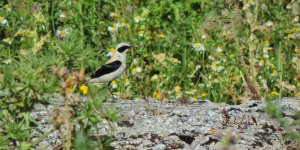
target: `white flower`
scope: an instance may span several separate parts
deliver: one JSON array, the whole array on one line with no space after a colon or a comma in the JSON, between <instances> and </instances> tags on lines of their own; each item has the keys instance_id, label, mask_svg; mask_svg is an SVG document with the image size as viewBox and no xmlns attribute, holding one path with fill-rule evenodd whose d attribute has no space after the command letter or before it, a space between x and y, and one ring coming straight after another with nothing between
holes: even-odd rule
<instances>
[{"instance_id":1,"label":"white flower","mask_svg":"<svg viewBox=\"0 0 300 150\"><path fill-rule=\"evenodd\" d=\"M120 27L128 27L129 25L129 24L125 22L121 22Z\"/></svg>"},{"instance_id":2,"label":"white flower","mask_svg":"<svg viewBox=\"0 0 300 150\"><path fill-rule=\"evenodd\" d=\"M224 66L218 66L218 71L220 71L224 69Z\"/></svg>"},{"instance_id":3,"label":"white flower","mask_svg":"<svg viewBox=\"0 0 300 150\"><path fill-rule=\"evenodd\" d=\"M140 30L138 33L138 35L142 37L143 35L144 37L144 31Z\"/></svg>"},{"instance_id":4,"label":"white flower","mask_svg":"<svg viewBox=\"0 0 300 150\"><path fill-rule=\"evenodd\" d=\"M63 38L64 40L64 38L68 32L68 30L66 29L62 30L56 30L56 37L62 40Z\"/></svg>"},{"instance_id":5,"label":"white flower","mask_svg":"<svg viewBox=\"0 0 300 150\"><path fill-rule=\"evenodd\" d=\"M269 27L273 26L273 22L269 20L264 24L268 27Z\"/></svg>"},{"instance_id":6,"label":"white flower","mask_svg":"<svg viewBox=\"0 0 300 150\"><path fill-rule=\"evenodd\" d=\"M219 83L221 81L219 79L215 79L214 78L213 83Z\"/></svg>"},{"instance_id":7,"label":"white flower","mask_svg":"<svg viewBox=\"0 0 300 150\"><path fill-rule=\"evenodd\" d=\"M214 61L212 65L211 64L211 68L213 71L217 71L218 72L224 69L224 67L219 65L220 63L220 61Z\"/></svg>"},{"instance_id":8,"label":"white flower","mask_svg":"<svg viewBox=\"0 0 300 150\"><path fill-rule=\"evenodd\" d=\"M265 53L269 50L272 50L274 48L270 47L264 47L263 50L264 54Z\"/></svg>"},{"instance_id":9,"label":"white flower","mask_svg":"<svg viewBox=\"0 0 300 150\"><path fill-rule=\"evenodd\" d=\"M192 91L185 91L184 93L188 94L189 95L193 95L195 93Z\"/></svg>"},{"instance_id":10,"label":"white flower","mask_svg":"<svg viewBox=\"0 0 300 150\"><path fill-rule=\"evenodd\" d=\"M213 61L216 59L211 55L209 55L208 58L209 59Z\"/></svg>"},{"instance_id":11,"label":"white flower","mask_svg":"<svg viewBox=\"0 0 300 150\"><path fill-rule=\"evenodd\" d=\"M198 42L199 43L193 44L193 48L197 51L201 51L199 52L205 51L205 47L204 46L202 43Z\"/></svg>"},{"instance_id":12,"label":"white flower","mask_svg":"<svg viewBox=\"0 0 300 150\"><path fill-rule=\"evenodd\" d=\"M128 86L130 83L128 78L127 77L125 80L125 84L123 85Z\"/></svg>"},{"instance_id":13,"label":"white flower","mask_svg":"<svg viewBox=\"0 0 300 150\"><path fill-rule=\"evenodd\" d=\"M136 68L136 72L138 73L142 72L142 68L141 67L137 67L139 68Z\"/></svg>"},{"instance_id":14,"label":"white flower","mask_svg":"<svg viewBox=\"0 0 300 150\"><path fill-rule=\"evenodd\" d=\"M269 55L268 54L264 54L263 57L265 58L269 58Z\"/></svg>"},{"instance_id":15,"label":"white flower","mask_svg":"<svg viewBox=\"0 0 300 150\"><path fill-rule=\"evenodd\" d=\"M217 52L222 52L223 50L222 51L221 47L218 47L214 50Z\"/></svg>"},{"instance_id":16,"label":"white flower","mask_svg":"<svg viewBox=\"0 0 300 150\"><path fill-rule=\"evenodd\" d=\"M286 8L288 9L292 9L292 4L290 3L288 4L287 4Z\"/></svg>"},{"instance_id":17,"label":"white flower","mask_svg":"<svg viewBox=\"0 0 300 150\"><path fill-rule=\"evenodd\" d=\"M63 12L58 16L61 18L65 18L65 13Z\"/></svg>"},{"instance_id":18,"label":"white flower","mask_svg":"<svg viewBox=\"0 0 300 150\"><path fill-rule=\"evenodd\" d=\"M122 26L121 25L119 22L115 24L118 28Z\"/></svg>"},{"instance_id":19,"label":"white flower","mask_svg":"<svg viewBox=\"0 0 300 150\"><path fill-rule=\"evenodd\" d=\"M259 62L259 66L263 66L265 62L262 58Z\"/></svg>"},{"instance_id":20,"label":"white flower","mask_svg":"<svg viewBox=\"0 0 300 150\"><path fill-rule=\"evenodd\" d=\"M292 58L292 62L294 62L294 63L298 60L298 56L297 58L296 56Z\"/></svg>"},{"instance_id":21,"label":"white flower","mask_svg":"<svg viewBox=\"0 0 300 150\"><path fill-rule=\"evenodd\" d=\"M111 14L110 12L110 17L117 17L118 15L116 13L112 12Z\"/></svg>"},{"instance_id":22,"label":"white flower","mask_svg":"<svg viewBox=\"0 0 300 150\"><path fill-rule=\"evenodd\" d=\"M156 74L154 74L151 78L151 80L157 80L158 79L158 75Z\"/></svg>"},{"instance_id":23,"label":"white flower","mask_svg":"<svg viewBox=\"0 0 300 150\"><path fill-rule=\"evenodd\" d=\"M110 48L109 52L108 52L107 56L110 57L112 56L115 50L115 48Z\"/></svg>"},{"instance_id":24,"label":"white flower","mask_svg":"<svg viewBox=\"0 0 300 150\"><path fill-rule=\"evenodd\" d=\"M212 82L208 82L206 85L206 87L210 88L212 86L211 83Z\"/></svg>"},{"instance_id":25,"label":"white flower","mask_svg":"<svg viewBox=\"0 0 300 150\"><path fill-rule=\"evenodd\" d=\"M11 44L11 40L12 42L11 38L8 37L8 38L3 39L2 41L6 43Z\"/></svg>"},{"instance_id":26,"label":"white flower","mask_svg":"<svg viewBox=\"0 0 300 150\"><path fill-rule=\"evenodd\" d=\"M202 39L206 39L207 37L204 33L201 37Z\"/></svg>"},{"instance_id":27,"label":"white flower","mask_svg":"<svg viewBox=\"0 0 300 150\"><path fill-rule=\"evenodd\" d=\"M294 24L295 23L299 21L299 16L295 16L293 19Z\"/></svg>"},{"instance_id":28,"label":"white flower","mask_svg":"<svg viewBox=\"0 0 300 150\"><path fill-rule=\"evenodd\" d=\"M10 58L5 60L2 62L5 64L11 64L12 62L12 60Z\"/></svg>"},{"instance_id":29,"label":"white flower","mask_svg":"<svg viewBox=\"0 0 300 150\"><path fill-rule=\"evenodd\" d=\"M11 10L11 5L7 4L3 6L5 7L3 8L7 9L5 10L10 12L12 9Z\"/></svg>"},{"instance_id":30,"label":"white flower","mask_svg":"<svg viewBox=\"0 0 300 150\"><path fill-rule=\"evenodd\" d=\"M133 59L133 63L134 65L138 64L138 60L137 59Z\"/></svg>"},{"instance_id":31,"label":"white flower","mask_svg":"<svg viewBox=\"0 0 300 150\"><path fill-rule=\"evenodd\" d=\"M143 20L143 18L141 16L137 15L134 19L134 21L138 23L139 22Z\"/></svg>"},{"instance_id":32,"label":"white flower","mask_svg":"<svg viewBox=\"0 0 300 150\"><path fill-rule=\"evenodd\" d=\"M114 79L111 83L113 89L116 89L118 86L116 81Z\"/></svg>"},{"instance_id":33,"label":"white flower","mask_svg":"<svg viewBox=\"0 0 300 150\"><path fill-rule=\"evenodd\" d=\"M3 17L0 17L0 24L3 25L7 24L7 20Z\"/></svg>"},{"instance_id":34,"label":"white flower","mask_svg":"<svg viewBox=\"0 0 300 150\"><path fill-rule=\"evenodd\" d=\"M119 26L118 25L120 24L116 23L118 24L115 24L111 26L108 27L108 31L113 32L117 31Z\"/></svg>"},{"instance_id":35,"label":"white flower","mask_svg":"<svg viewBox=\"0 0 300 150\"><path fill-rule=\"evenodd\" d=\"M258 80L259 78L261 81L262 77L263 76L258 76Z\"/></svg>"}]
</instances>

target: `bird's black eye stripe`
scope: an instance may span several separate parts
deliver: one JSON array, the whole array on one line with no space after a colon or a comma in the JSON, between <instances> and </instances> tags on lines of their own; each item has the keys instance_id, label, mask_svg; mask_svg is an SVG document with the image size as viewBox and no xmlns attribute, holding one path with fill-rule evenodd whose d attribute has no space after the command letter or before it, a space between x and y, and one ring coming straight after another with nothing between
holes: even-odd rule
<instances>
[{"instance_id":1,"label":"bird's black eye stripe","mask_svg":"<svg viewBox=\"0 0 300 150\"><path fill-rule=\"evenodd\" d=\"M126 46L124 46L120 47L116 50L121 53L130 48L130 46L124 45Z\"/></svg>"}]
</instances>

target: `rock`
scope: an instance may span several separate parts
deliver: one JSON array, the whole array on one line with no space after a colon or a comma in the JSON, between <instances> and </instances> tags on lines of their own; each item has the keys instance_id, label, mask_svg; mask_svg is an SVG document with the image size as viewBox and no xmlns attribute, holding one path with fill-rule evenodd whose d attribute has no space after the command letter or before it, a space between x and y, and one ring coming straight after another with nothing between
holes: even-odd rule
<instances>
[{"instance_id":1,"label":"rock","mask_svg":"<svg viewBox=\"0 0 300 150\"><path fill-rule=\"evenodd\" d=\"M163 102L150 99L150 110L145 100L124 101L120 101L116 103L106 103L103 105L114 105L119 111L121 118L119 122L111 124L114 128L112 131L108 122L104 120L99 129L100 136L106 136L112 134L113 138L111 145L116 149L155 149L159 150L170 149L221 149L225 148L234 149L283 149L286 147L285 143L292 145L296 145L292 142L284 142L283 136L286 132L277 121L273 119L264 111L267 103L263 101L252 101L239 105L230 105L222 103L213 103L209 101L196 101L183 104L172 102ZM278 101L273 102L291 122L295 121L295 115L300 109L299 104L299 99L291 98L284 98ZM47 111L43 106L39 106L32 112L32 116L38 121L38 128L42 131L35 130L31 133L37 137L41 136L51 128L51 123L46 115ZM38 146L49 149L56 143L61 143L56 132L49 135L47 139L41 142ZM225 146L221 141L226 140L231 144ZM49 112L54 111L54 106L48 106Z\"/></svg>"}]
</instances>

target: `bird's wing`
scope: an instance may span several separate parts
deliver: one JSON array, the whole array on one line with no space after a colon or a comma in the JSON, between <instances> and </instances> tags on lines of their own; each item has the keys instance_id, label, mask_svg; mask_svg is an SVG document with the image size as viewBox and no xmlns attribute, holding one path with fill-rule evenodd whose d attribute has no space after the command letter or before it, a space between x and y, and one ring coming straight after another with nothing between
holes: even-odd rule
<instances>
[{"instance_id":1,"label":"bird's wing","mask_svg":"<svg viewBox=\"0 0 300 150\"><path fill-rule=\"evenodd\" d=\"M121 61L117 60L115 61L114 61L104 65L94 73L91 77L93 78L97 78L106 74L112 73L113 72L117 70L121 65Z\"/></svg>"}]
</instances>

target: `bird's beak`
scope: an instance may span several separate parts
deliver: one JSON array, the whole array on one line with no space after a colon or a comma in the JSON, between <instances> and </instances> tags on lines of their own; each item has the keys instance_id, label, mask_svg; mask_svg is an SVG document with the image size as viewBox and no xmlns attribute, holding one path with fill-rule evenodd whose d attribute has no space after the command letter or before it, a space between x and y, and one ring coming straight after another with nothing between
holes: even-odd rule
<instances>
[{"instance_id":1,"label":"bird's beak","mask_svg":"<svg viewBox=\"0 0 300 150\"><path fill-rule=\"evenodd\" d=\"M131 46L130 50L131 48L132 59L134 59L134 50L133 49L138 47L134 46Z\"/></svg>"}]
</instances>

